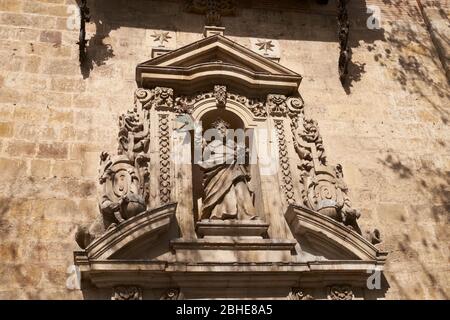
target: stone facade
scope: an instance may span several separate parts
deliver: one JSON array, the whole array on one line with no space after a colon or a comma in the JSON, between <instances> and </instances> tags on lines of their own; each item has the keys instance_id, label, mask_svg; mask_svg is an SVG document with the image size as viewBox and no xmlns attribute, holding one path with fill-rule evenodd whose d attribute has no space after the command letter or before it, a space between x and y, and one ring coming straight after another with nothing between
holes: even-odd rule
<instances>
[{"instance_id":1,"label":"stone facade","mask_svg":"<svg viewBox=\"0 0 450 320\"><path fill-rule=\"evenodd\" d=\"M448 49L444 41L449 7L446 1L350 1L347 7L351 27L349 42L351 57L348 67L348 78L342 87L337 66L339 55L335 1L321 7L313 1L287 1L241 1L237 12L220 17L225 36L248 49L254 49L254 43L268 43L271 39L278 45L279 63L303 76L300 92L305 102L306 117L317 121L329 162L342 164L353 205L361 210L360 226L364 231L378 227L384 240L377 247L390 253L385 268L388 299L447 299L449 294L448 249L449 177L450 167L448 147ZM104 150L114 154L117 149L117 121L133 104L136 65L153 57L152 49L164 53L203 39L205 18L199 13L186 12L184 1L93 1L89 3L91 22L86 24L88 41L85 61L79 67L78 27L73 14L77 2L70 0L29 1L25 0L2 0L0 4L0 52L3 62L0 68L0 280L0 298L11 299L49 298L56 299L104 298L113 292L109 289L86 291L67 289L74 251L79 249L74 239L79 225L89 225L99 216L98 199L103 195L98 180L99 156ZM116 299L143 298L140 288L117 286L113 291ZM328 287L328 299L344 299L358 295L344 285ZM367 5L380 8L381 29L367 29ZM180 296L177 287L152 293L152 297L171 298ZM166 191L151 189L149 197L167 204ZM316 295L295 287L289 297L299 299ZM182 216L180 223L189 225ZM188 244L177 244L183 250Z\"/></svg>"}]
</instances>

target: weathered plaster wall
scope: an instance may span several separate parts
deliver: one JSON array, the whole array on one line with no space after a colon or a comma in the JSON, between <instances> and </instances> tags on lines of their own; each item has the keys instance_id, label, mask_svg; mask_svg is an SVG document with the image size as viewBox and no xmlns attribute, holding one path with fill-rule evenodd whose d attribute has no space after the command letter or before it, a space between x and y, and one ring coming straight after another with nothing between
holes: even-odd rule
<instances>
[{"instance_id":1,"label":"weathered plaster wall","mask_svg":"<svg viewBox=\"0 0 450 320\"><path fill-rule=\"evenodd\" d=\"M383 248L390 251L386 274L390 287L387 298L449 298L449 233L448 224L450 188L448 83L438 54L415 1L375 0L352 0L348 11L352 20L351 37L353 63L350 67L350 82L345 91L339 83L337 67L338 49L333 1L325 8L298 1L244 1L237 17L224 17L225 34L246 47L250 45L249 37L278 39L281 47L281 63L305 76L300 89L306 103L307 114L318 120L330 162L343 164L345 177L350 188L354 206L363 209L362 227L379 227L384 239ZM66 269L73 263L72 252L76 247L74 236L77 224L90 222L98 213L96 194L98 156L102 150L115 151L118 116L132 106L135 65L150 58L153 30L170 30L175 46L179 47L201 38L204 17L183 12L181 1L107 0L90 1L93 22L88 25L89 61L81 72L78 63L77 29L71 30L67 26L75 0L0 0L0 219L0 298L83 298L80 292L66 290ZM368 30L366 5L377 5L381 10L381 30ZM448 1L435 1L432 18L448 22Z\"/></svg>"}]
</instances>

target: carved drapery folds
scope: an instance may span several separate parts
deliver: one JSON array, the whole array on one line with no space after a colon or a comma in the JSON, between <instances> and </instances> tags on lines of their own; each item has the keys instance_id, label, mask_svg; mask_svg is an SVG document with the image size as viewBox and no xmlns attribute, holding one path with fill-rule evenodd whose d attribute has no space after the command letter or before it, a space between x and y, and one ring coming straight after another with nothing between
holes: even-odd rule
<instances>
[{"instance_id":1,"label":"carved drapery folds","mask_svg":"<svg viewBox=\"0 0 450 320\"><path fill-rule=\"evenodd\" d=\"M118 287L114 287L113 296L112 294L111 300L142 300L142 289L136 286L116 286Z\"/></svg>"}]
</instances>

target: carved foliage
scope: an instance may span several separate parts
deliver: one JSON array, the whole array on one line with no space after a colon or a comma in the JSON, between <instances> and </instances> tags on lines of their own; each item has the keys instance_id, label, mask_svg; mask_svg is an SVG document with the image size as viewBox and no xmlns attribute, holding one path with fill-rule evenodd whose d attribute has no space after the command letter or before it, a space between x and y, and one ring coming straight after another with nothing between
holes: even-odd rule
<instances>
[{"instance_id":1,"label":"carved foliage","mask_svg":"<svg viewBox=\"0 0 450 320\"><path fill-rule=\"evenodd\" d=\"M217 103L218 107L225 107L228 100L236 101L242 104L246 107L257 117L266 117L267 115L266 106L264 101L260 99L254 98L249 98L245 96L233 93L227 92L226 87L222 86L216 85L213 92L206 92L200 93L193 95L188 96L184 95L177 96L174 100L174 104L173 111L177 113L184 113L191 114L193 110L196 103L206 99L215 98Z\"/></svg>"},{"instance_id":2,"label":"carved foliage","mask_svg":"<svg viewBox=\"0 0 450 320\"><path fill-rule=\"evenodd\" d=\"M282 116L286 115L288 110L286 102L287 97L283 95L273 94L269 94L267 97L267 106L271 115L276 116Z\"/></svg>"},{"instance_id":3,"label":"carved foliage","mask_svg":"<svg viewBox=\"0 0 450 320\"><path fill-rule=\"evenodd\" d=\"M164 109L169 109L173 108L173 90L172 88L162 87L156 87L154 90L154 98L153 103L155 107L155 109L159 110Z\"/></svg>"},{"instance_id":4,"label":"carved foliage","mask_svg":"<svg viewBox=\"0 0 450 320\"><path fill-rule=\"evenodd\" d=\"M135 94L135 105L133 109L119 117L119 130L118 139L119 147L117 156L112 156L105 152L101 154L100 171L99 183L103 186L103 191L100 202L100 209L103 215L104 224L106 228L113 226L141 212L145 211L148 198L149 178L148 164L150 159L148 153L150 137L150 125L149 116L150 102L152 98L152 92L149 90L138 89Z\"/></svg>"},{"instance_id":5,"label":"carved foliage","mask_svg":"<svg viewBox=\"0 0 450 320\"><path fill-rule=\"evenodd\" d=\"M160 187L159 191L160 197L160 201L162 204L166 204L170 202L171 196L171 189L170 166L170 144L169 121L169 114L159 114L159 152L160 164L159 183Z\"/></svg>"},{"instance_id":6,"label":"carved foliage","mask_svg":"<svg viewBox=\"0 0 450 320\"><path fill-rule=\"evenodd\" d=\"M206 25L217 26L221 26L221 16L234 15L236 9L236 5L234 0L186 0L186 11L194 13L205 14L206 18L205 23Z\"/></svg>"},{"instance_id":7,"label":"carved foliage","mask_svg":"<svg viewBox=\"0 0 450 320\"><path fill-rule=\"evenodd\" d=\"M135 286L118 286L114 288L113 296L112 294L111 300L142 300L142 291L139 287Z\"/></svg>"},{"instance_id":8,"label":"carved foliage","mask_svg":"<svg viewBox=\"0 0 450 320\"><path fill-rule=\"evenodd\" d=\"M286 142L285 135L284 124L282 120L275 120L275 127L277 131L279 152L279 159L281 170L282 187L286 200L288 204L292 204L295 202L294 195L294 190L291 173Z\"/></svg>"},{"instance_id":9,"label":"carved foliage","mask_svg":"<svg viewBox=\"0 0 450 320\"><path fill-rule=\"evenodd\" d=\"M348 189L343 179L342 165L332 166L327 164L327 160L317 122L311 119L301 119L296 122L292 121L294 147L299 157L298 167L300 171L300 181L303 187L302 192L302 201L304 205L312 209L328 216L352 228L356 231L361 234L361 231L357 223L360 213L356 210L352 208L350 200L348 196Z\"/></svg>"},{"instance_id":10,"label":"carved foliage","mask_svg":"<svg viewBox=\"0 0 450 320\"><path fill-rule=\"evenodd\" d=\"M178 300L180 296L180 290L177 288L169 288L171 289L167 289L161 296L160 300Z\"/></svg>"},{"instance_id":11,"label":"carved foliage","mask_svg":"<svg viewBox=\"0 0 450 320\"><path fill-rule=\"evenodd\" d=\"M296 118L303 113L303 107L304 105L303 100L300 96L298 97L286 97L285 95L273 94L269 94L267 97L266 104L270 115L275 116L279 116L283 117L288 116L292 118Z\"/></svg>"},{"instance_id":12,"label":"carved foliage","mask_svg":"<svg viewBox=\"0 0 450 320\"><path fill-rule=\"evenodd\" d=\"M216 99L217 107L224 107L226 106L227 98L227 90L226 86L220 85L215 85L214 88L214 95Z\"/></svg>"},{"instance_id":13,"label":"carved foliage","mask_svg":"<svg viewBox=\"0 0 450 320\"><path fill-rule=\"evenodd\" d=\"M354 297L354 295L351 287L346 285L340 286L336 285L328 288L328 299L333 300L352 300Z\"/></svg>"},{"instance_id":14,"label":"carved foliage","mask_svg":"<svg viewBox=\"0 0 450 320\"><path fill-rule=\"evenodd\" d=\"M301 172L309 172L314 166L325 165L326 161L325 151L323 146L323 142L321 136L319 132L318 125L316 121L312 119L303 119L301 125L296 128L294 127L294 146L296 151L299 155L301 160L300 166Z\"/></svg>"},{"instance_id":15,"label":"carved foliage","mask_svg":"<svg viewBox=\"0 0 450 320\"><path fill-rule=\"evenodd\" d=\"M309 294L306 293L304 289L300 288L292 288L288 298L290 300L314 300L313 296Z\"/></svg>"},{"instance_id":16,"label":"carved foliage","mask_svg":"<svg viewBox=\"0 0 450 320\"><path fill-rule=\"evenodd\" d=\"M228 99L236 101L244 105L257 117L266 117L267 115L266 107L264 101L260 99L252 98L247 98L246 96L230 93L228 93Z\"/></svg>"}]
</instances>

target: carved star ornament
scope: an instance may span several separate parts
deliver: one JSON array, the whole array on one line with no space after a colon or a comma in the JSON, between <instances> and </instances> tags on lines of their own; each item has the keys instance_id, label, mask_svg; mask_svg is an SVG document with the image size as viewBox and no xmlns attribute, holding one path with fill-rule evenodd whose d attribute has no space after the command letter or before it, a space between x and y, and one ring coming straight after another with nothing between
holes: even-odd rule
<instances>
[{"instance_id":1,"label":"carved star ornament","mask_svg":"<svg viewBox=\"0 0 450 320\"><path fill-rule=\"evenodd\" d=\"M164 46L164 42L170 42L167 40L172 38L169 34L169 32L163 31L156 32L156 30L152 36L153 37L155 42L159 40L160 46Z\"/></svg>"},{"instance_id":2,"label":"carved star ornament","mask_svg":"<svg viewBox=\"0 0 450 320\"><path fill-rule=\"evenodd\" d=\"M273 51L273 49L272 48L276 46L272 43L272 40L257 40L256 47L257 45L259 50L264 50L264 54L268 54L268 51Z\"/></svg>"}]
</instances>

